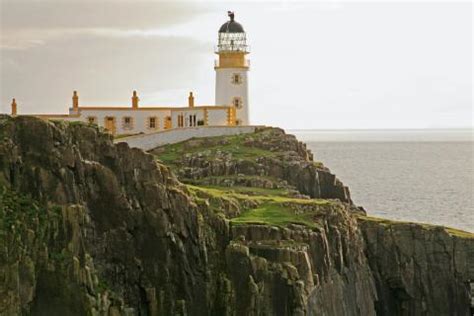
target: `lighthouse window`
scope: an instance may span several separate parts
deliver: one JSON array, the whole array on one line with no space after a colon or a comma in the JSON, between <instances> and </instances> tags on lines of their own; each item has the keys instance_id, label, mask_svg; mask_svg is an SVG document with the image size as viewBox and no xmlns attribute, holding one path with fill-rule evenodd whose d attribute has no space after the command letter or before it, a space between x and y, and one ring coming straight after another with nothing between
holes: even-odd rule
<instances>
[{"instance_id":1,"label":"lighthouse window","mask_svg":"<svg viewBox=\"0 0 474 316\"><path fill-rule=\"evenodd\" d=\"M237 73L234 73L232 76L232 83L235 84L241 84L243 82L241 74Z\"/></svg>"},{"instance_id":2,"label":"lighthouse window","mask_svg":"<svg viewBox=\"0 0 474 316\"><path fill-rule=\"evenodd\" d=\"M240 97L234 97L232 102L235 108L240 109L241 109L243 105L243 101L242 100Z\"/></svg>"},{"instance_id":3,"label":"lighthouse window","mask_svg":"<svg viewBox=\"0 0 474 316\"><path fill-rule=\"evenodd\" d=\"M127 117L123 117L122 124L124 130L129 130L133 129L133 122L132 117L126 116Z\"/></svg>"}]
</instances>

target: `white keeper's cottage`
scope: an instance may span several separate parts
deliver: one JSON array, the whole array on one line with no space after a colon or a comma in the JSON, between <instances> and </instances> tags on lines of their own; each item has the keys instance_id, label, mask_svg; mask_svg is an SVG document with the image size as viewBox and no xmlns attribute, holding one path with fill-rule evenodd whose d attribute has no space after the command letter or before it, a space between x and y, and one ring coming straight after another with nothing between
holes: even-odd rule
<instances>
[{"instance_id":1,"label":"white keeper's cottage","mask_svg":"<svg viewBox=\"0 0 474 316\"><path fill-rule=\"evenodd\" d=\"M72 104L68 114L49 114L33 115L41 118L71 121L81 121L99 125L113 134L121 135L128 134L150 133L163 130L202 126L226 126L249 125L248 73L249 69L249 62L246 56L249 52L244 29L242 25L234 20L234 12L228 12L229 20L221 26L218 32L218 42L215 52L218 56L214 67L216 74L215 97L215 105L195 105L194 95L190 91L187 104L183 106L140 106L137 92L133 91L130 106L84 106L80 104L78 93L73 91ZM11 105L11 112L13 116L17 115L17 104L14 98Z\"/></svg>"}]
</instances>

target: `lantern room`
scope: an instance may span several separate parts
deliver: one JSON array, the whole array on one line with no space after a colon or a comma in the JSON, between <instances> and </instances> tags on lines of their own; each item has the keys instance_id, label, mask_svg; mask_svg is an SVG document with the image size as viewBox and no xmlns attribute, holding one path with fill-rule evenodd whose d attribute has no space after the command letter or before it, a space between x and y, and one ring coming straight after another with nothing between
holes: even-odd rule
<instances>
[{"instance_id":1,"label":"lantern room","mask_svg":"<svg viewBox=\"0 0 474 316\"><path fill-rule=\"evenodd\" d=\"M249 48L246 42L246 34L243 27L240 23L236 22L234 18L235 17L234 12L228 11L229 20L220 27L218 34L218 44L216 49L216 53L226 53L235 52L244 53L248 53Z\"/></svg>"}]
</instances>

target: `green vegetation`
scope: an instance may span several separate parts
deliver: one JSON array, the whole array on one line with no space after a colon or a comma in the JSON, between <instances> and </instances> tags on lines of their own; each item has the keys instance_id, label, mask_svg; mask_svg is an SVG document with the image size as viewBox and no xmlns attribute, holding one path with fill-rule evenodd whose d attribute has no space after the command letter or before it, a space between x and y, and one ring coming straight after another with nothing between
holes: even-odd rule
<instances>
[{"instance_id":1,"label":"green vegetation","mask_svg":"<svg viewBox=\"0 0 474 316\"><path fill-rule=\"evenodd\" d=\"M5 245L6 249L10 254L13 259L14 255L10 252L16 252L27 247L32 240L36 242L48 239L52 231L56 229L61 218L62 208L58 206L51 206L47 207L42 205L30 197L16 192L5 187L0 187L0 244ZM49 254L50 259L60 262L64 262L67 257L66 254L62 248L55 248L51 247Z\"/></svg>"},{"instance_id":2,"label":"green vegetation","mask_svg":"<svg viewBox=\"0 0 474 316\"><path fill-rule=\"evenodd\" d=\"M313 228L317 226L317 222L313 219L322 207L329 205L329 201L325 200L296 198L292 197L291 187L287 188L264 188L268 186L277 187L282 180L263 176L251 175L233 175L212 176L196 179L182 179L187 185L188 190L194 197L195 202L199 205L206 202L213 211L229 218L233 224L239 225L246 224L266 224L280 226L291 224L299 224ZM211 161L220 157L228 157L232 159L254 161L261 157L278 157L279 152L260 148L260 143L273 131L269 130L252 134L212 137L204 139L193 139L183 142L164 146L151 151L159 160L173 168L181 168L180 163L185 155L191 155ZM246 186L251 184L256 186Z\"/></svg>"},{"instance_id":3,"label":"green vegetation","mask_svg":"<svg viewBox=\"0 0 474 316\"><path fill-rule=\"evenodd\" d=\"M290 224L298 224L307 226L313 228L317 226L315 221L311 220L311 213L296 214L291 208L278 203L266 202L253 209L248 210L239 216L231 220L232 223L237 224L267 224L277 226L284 226Z\"/></svg>"},{"instance_id":4,"label":"green vegetation","mask_svg":"<svg viewBox=\"0 0 474 316\"><path fill-rule=\"evenodd\" d=\"M474 233L472 233L449 227L445 227L445 229L448 233L448 234L459 237L464 238L474 239Z\"/></svg>"},{"instance_id":5,"label":"green vegetation","mask_svg":"<svg viewBox=\"0 0 474 316\"><path fill-rule=\"evenodd\" d=\"M246 140L250 139L254 137L247 134L241 134L243 135L210 137L205 139L198 139L196 138L182 142L163 146L154 152L158 159L159 159L166 164L174 164L180 160L186 153L201 153L208 158L214 158L220 154L225 154L232 155L233 158L245 160L254 160L260 157L276 156L274 152L255 147L250 146L246 144Z\"/></svg>"},{"instance_id":6,"label":"green vegetation","mask_svg":"<svg viewBox=\"0 0 474 316\"><path fill-rule=\"evenodd\" d=\"M204 195L208 195L210 197L221 197L234 198L238 200L243 200L254 201L258 203L268 202L291 203L296 203L304 205L326 205L330 203L330 200L318 199L304 199L294 198L283 196L278 195L279 189L262 189L249 187L244 190L260 190L268 194L258 195L249 195L242 192L238 192L239 188L234 187L230 188L214 186L214 187L201 186L187 185L188 189L199 196L201 195L198 193L204 193ZM276 194L269 194L273 192ZM244 189L241 186L240 189Z\"/></svg>"},{"instance_id":7,"label":"green vegetation","mask_svg":"<svg viewBox=\"0 0 474 316\"><path fill-rule=\"evenodd\" d=\"M218 212L222 212L223 204L237 204L242 208L242 212L230 219L233 224L265 224L277 226L284 226L290 224L298 224L313 228L318 226L315 216L320 215L321 207L329 206L331 202L327 200L317 199L301 199L288 197L280 195L282 191L278 189L274 190L270 189L249 188L239 187L241 188L204 187L187 185L190 192L198 199L208 201L212 209ZM255 191L250 195L244 191Z\"/></svg>"},{"instance_id":8,"label":"green vegetation","mask_svg":"<svg viewBox=\"0 0 474 316\"><path fill-rule=\"evenodd\" d=\"M290 192L286 189L282 188L274 189L259 188L255 187L237 186L227 187L223 186L211 185L199 185L200 188L207 189L212 189L220 191L224 191L229 194L233 194L237 193L252 196L280 196L285 197L289 196Z\"/></svg>"},{"instance_id":9,"label":"green vegetation","mask_svg":"<svg viewBox=\"0 0 474 316\"><path fill-rule=\"evenodd\" d=\"M423 223L417 223L404 221L390 220L390 219L367 216L357 215L358 219L364 221L376 222L384 226L401 225L409 225L418 226L422 228L427 230L438 229L442 229L446 231L449 235L465 238L474 238L474 234L469 232L464 231L448 227Z\"/></svg>"},{"instance_id":10,"label":"green vegetation","mask_svg":"<svg viewBox=\"0 0 474 316\"><path fill-rule=\"evenodd\" d=\"M45 222L47 216L47 212L37 204L34 200L27 196L19 194L5 187L0 187L0 234L4 235L18 231L18 228L23 226L32 225L36 223L41 224ZM56 215L56 212L52 213Z\"/></svg>"},{"instance_id":11,"label":"green vegetation","mask_svg":"<svg viewBox=\"0 0 474 316\"><path fill-rule=\"evenodd\" d=\"M142 133L129 133L127 134L119 134L114 136L114 139L119 139L131 136L133 136L141 134Z\"/></svg>"},{"instance_id":12,"label":"green vegetation","mask_svg":"<svg viewBox=\"0 0 474 316\"><path fill-rule=\"evenodd\" d=\"M441 227L439 226L423 223L416 223L405 221L392 220L390 219L376 217L370 216L357 215L358 219L364 221L376 222L384 226L397 225L407 224L416 225L426 229L431 229L437 227Z\"/></svg>"}]
</instances>

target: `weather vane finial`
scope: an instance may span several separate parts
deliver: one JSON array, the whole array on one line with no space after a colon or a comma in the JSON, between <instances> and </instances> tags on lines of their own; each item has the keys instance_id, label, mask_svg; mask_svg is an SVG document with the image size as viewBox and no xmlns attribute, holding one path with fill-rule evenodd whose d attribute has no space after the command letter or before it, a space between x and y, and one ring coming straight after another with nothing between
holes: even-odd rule
<instances>
[{"instance_id":1,"label":"weather vane finial","mask_svg":"<svg viewBox=\"0 0 474 316\"><path fill-rule=\"evenodd\" d=\"M235 12L231 11L226 12L228 13L228 17L229 16L231 21L234 21L234 13Z\"/></svg>"}]
</instances>

